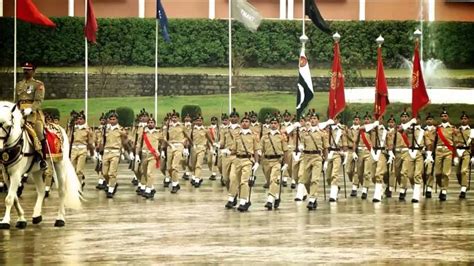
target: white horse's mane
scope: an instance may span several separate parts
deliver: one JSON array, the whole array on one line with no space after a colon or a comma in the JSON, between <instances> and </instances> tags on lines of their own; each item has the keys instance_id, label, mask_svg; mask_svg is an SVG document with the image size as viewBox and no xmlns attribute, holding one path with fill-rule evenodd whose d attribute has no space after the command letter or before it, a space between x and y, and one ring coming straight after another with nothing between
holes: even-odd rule
<instances>
[{"instance_id":1,"label":"white horse's mane","mask_svg":"<svg viewBox=\"0 0 474 266\"><path fill-rule=\"evenodd\" d=\"M6 101L0 101L0 123L5 123L5 122L10 126L15 125L19 125L21 124L22 116L20 109L16 107L12 115L11 111L15 105L16 104ZM11 119L13 116L13 122Z\"/></svg>"}]
</instances>

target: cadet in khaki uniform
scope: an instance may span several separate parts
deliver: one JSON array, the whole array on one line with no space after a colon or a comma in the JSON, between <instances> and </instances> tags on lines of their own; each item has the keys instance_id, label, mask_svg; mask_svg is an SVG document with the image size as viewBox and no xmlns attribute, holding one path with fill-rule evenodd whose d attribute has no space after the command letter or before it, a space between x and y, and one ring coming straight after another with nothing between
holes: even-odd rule
<instances>
[{"instance_id":1,"label":"cadet in khaki uniform","mask_svg":"<svg viewBox=\"0 0 474 266\"><path fill-rule=\"evenodd\" d=\"M311 126L302 136L301 150L303 150L303 156L304 170L302 178L299 182L299 186L302 184L309 184L309 201L307 207L309 211L317 209L317 191L321 175L324 158L327 158L327 150L329 145L327 135L318 127L319 119L319 115L313 112L309 115Z\"/></svg>"},{"instance_id":2,"label":"cadet in khaki uniform","mask_svg":"<svg viewBox=\"0 0 474 266\"><path fill-rule=\"evenodd\" d=\"M258 121L258 117L256 113L252 111L251 111L249 115L251 123L250 122L250 127L249 127L253 133L260 137L261 136L262 124L261 125Z\"/></svg>"},{"instance_id":3,"label":"cadet in khaki uniform","mask_svg":"<svg viewBox=\"0 0 474 266\"><path fill-rule=\"evenodd\" d=\"M258 154L260 150L259 145L258 136L251 131L249 127L250 125L250 119L248 116L244 116L241 121L241 129L239 134L235 137L231 151L231 153L235 153L236 157L233 163L235 171L232 174L230 178L229 199L226 205L227 208L232 207L229 205L233 205L234 199L238 193L240 200L238 209L241 213L247 211L250 206L250 199L249 180L251 175L254 175L259 166L258 159Z\"/></svg>"},{"instance_id":4,"label":"cadet in khaki uniform","mask_svg":"<svg viewBox=\"0 0 474 266\"><path fill-rule=\"evenodd\" d=\"M218 164L217 162L218 169L221 175L220 180L221 184L223 187L227 186L226 180L228 181L228 177L227 179L224 178L224 170L223 165L224 157L226 157L222 154L221 143L228 131L230 126L230 121L228 116L225 113L221 115L221 119L222 123L219 130L219 135L218 142L215 142L213 146L219 149L218 156Z\"/></svg>"},{"instance_id":5,"label":"cadet in khaki uniform","mask_svg":"<svg viewBox=\"0 0 474 266\"><path fill-rule=\"evenodd\" d=\"M286 132L287 127L288 127L292 125L291 119L292 121L292 116L286 109L283 115L283 121L280 125L280 129L282 132ZM292 175L292 167L288 167L283 173L283 177L282 184L283 187L287 187L288 180ZM293 165L292 164L292 152L293 152L295 148L289 141L288 143L288 148L289 152L285 153L286 158L285 159L289 166ZM293 186L296 186L296 182L295 185Z\"/></svg>"},{"instance_id":6,"label":"cadet in khaki uniform","mask_svg":"<svg viewBox=\"0 0 474 266\"><path fill-rule=\"evenodd\" d=\"M323 167L324 170L328 179L328 184L330 184L330 195L329 202L334 202L338 199L339 186L338 186L341 179L341 175L340 168L342 163L344 159L344 155L343 148L347 146L347 139L345 134L346 130L344 126L339 123L339 119L337 116L334 120L335 125L330 125L328 130L329 146L327 160L324 162Z\"/></svg>"},{"instance_id":7,"label":"cadet in khaki uniform","mask_svg":"<svg viewBox=\"0 0 474 266\"><path fill-rule=\"evenodd\" d=\"M143 108L138 115L138 119L136 126L132 130L130 135L131 137L130 142L131 140L130 146L134 147L134 153L138 145L139 146L143 146L143 143L139 142L139 139L142 135L144 130L147 126L148 121L150 118L148 113ZM137 163L132 164L133 168L131 170L133 171L134 175L132 179L132 184L136 185L138 186L136 192L139 194L143 194L146 186L146 178L141 171L141 167L139 167ZM136 152L135 155L135 160L137 160Z\"/></svg>"},{"instance_id":8,"label":"cadet in khaki uniform","mask_svg":"<svg viewBox=\"0 0 474 266\"><path fill-rule=\"evenodd\" d=\"M409 121L409 114L404 110L400 116L400 125L395 126L395 129L391 138L392 142L390 143L389 154L392 159L392 161L389 157L388 163L390 166L389 170L393 172L390 175L395 177L395 188L399 183L402 187L401 181L404 179L402 170L404 162L407 158L408 154L409 143L405 141L407 140L406 134L401 126ZM402 200L404 200L404 194L402 194ZM406 177L405 180L409 180ZM400 201L400 194L399 199Z\"/></svg>"},{"instance_id":9,"label":"cadet in khaki uniform","mask_svg":"<svg viewBox=\"0 0 474 266\"><path fill-rule=\"evenodd\" d=\"M436 134L436 126L434 126L434 120L433 116L429 113L425 120L426 126L424 127L425 137L424 135L426 151L425 152L425 161L424 159L425 169L424 171L425 175L425 185L426 189L425 198L432 198L432 190L434 178L433 177L433 166L434 160L433 162L432 152Z\"/></svg>"},{"instance_id":10,"label":"cadet in khaki uniform","mask_svg":"<svg viewBox=\"0 0 474 266\"><path fill-rule=\"evenodd\" d=\"M270 131L265 135L263 135L260 141L261 150L267 167L266 171L270 172L270 188L265 206L268 210L272 210L273 207L278 208L280 201L279 195L280 189L280 176L288 167L288 163L286 155L288 152L288 145L286 136L279 131L278 126L278 119L274 117L270 119Z\"/></svg>"},{"instance_id":11,"label":"cadet in khaki uniform","mask_svg":"<svg viewBox=\"0 0 474 266\"><path fill-rule=\"evenodd\" d=\"M234 110L230 115L230 124L228 128L222 130L222 136L220 139L220 145L222 157L222 170L223 182L228 189L230 194L229 199L232 198L234 204L229 208L231 208L237 204L236 198L235 197L236 193L233 193L236 189L232 187L232 192L231 194L230 179L233 174L234 174L235 168L234 162L236 157L235 156L235 151L232 151L234 144L235 139L240 132L241 129L239 123L238 125L239 115L234 108Z\"/></svg>"},{"instance_id":12,"label":"cadet in khaki uniform","mask_svg":"<svg viewBox=\"0 0 474 266\"><path fill-rule=\"evenodd\" d=\"M357 162L357 177L362 186L362 194L361 199L367 199L368 187L370 183L372 176L372 162L370 150L373 145L371 141L371 136L370 132L371 128L365 126L372 126L371 119L368 113L364 117L364 125L359 130L356 143L354 143L354 149L353 160ZM351 196L353 195L351 192Z\"/></svg>"},{"instance_id":13,"label":"cadet in khaki uniform","mask_svg":"<svg viewBox=\"0 0 474 266\"><path fill-rule=\"evenodd\" d=\"M43 171L48 167L45 159L44 149L46 149L46 145L44 135L44 118L41 107L45 94L45 88L43 82L34 79L34 76L36 67L31 63L27 62L22 65L25 78L16 84L15 97L18 106L26 118L25 129L32 138L35 150L40 163L40 167Z\"/></svg>"},{"instance_id":14,"label":"cadet in khaki uniform","mask_svg":"<svg viewBox=\"0 0 474 266\"><path fill-rule=\"evenodd\" d=\"M435 175L436 179L440 184L441 190L439 195L439 199L444 202L447 198L447 190L449 183L449 177L451 173L452 159L455 154L455 148L456 138L455 127L449 123L449 116L447 111L443 107L443 110L440 115L442 123L438 126L437 131L437 140L435 140L436 144L433 147L436 153L434 165L435 169Z\"/></svg>"},{"instance_id":15,"label":"cadet in khaki uniform","mask_svg":"<svg viewBox=\"0 0 474 266\"><path fill-rule=\"evenodd\" d=\"M459 159L459 166L457 172L458 181L460 181L461 188L459 198L464 200L466 197L467 187L469 186L468 182L469 170L469 164L474 164L474 157L471 157L472 150L473 146L472 140L474 137L474 131L469 126L469 117L464 111L460 117L461 121L461 126L458 128L456 154Z\"/></svg>"},{"instance_id":16,"label":"cadet in khaki uniform","mask_svg":"<svg viewBox=\"0 0 474 266\"><path fill-rule=\"evenodd\" d=\"M375 186L374 191L372 202L380 202L382 197L384 176L387 174L387 158L386 156L387 152L386 148L388 131L383 124L383 116L380 116L376 122L374 122L374 127L371 131L371 143L374 144L370 152L371 156L370 159L372 162L372 167L371 171L373 176L373 181ZM365 125L366 129L367 129L368 125Z\"/></svg>"},{"instance_id":17,"label":"cadet in khaki uniform","mask_svg":"<svg viewBox=\"0 0 474 266\"><path fill-rule=\"evenodd\" d=\"M106 116L103 112L100 118L100 125L94 130L95 138L95 148L96 148L94 157L96 161L96 165L95 170L97 172L98 176L98 182L95 188L99 190L103 190L107 189L107 184L105 180L102 175L102 166L103 162L102 159L103 155L103 151L99 148L104 146L104 134L107 127L107 120Z\"/></svg>"},{"instance_id":18,"label":"cadet in khaki uniform","mask_svg":"<svg viewBox=\"0 0 474 266\"><path fill-rule=\"evenodd\" d=\"M165 156L163 151L166 147L167 144L167 152L166 156L167 164L167 168L172 180L172 188L171 193L174 194L178 192L180 188L178 175L183 156L186 157L190 155L187 147L188 143L186 136L185 128L179 121L179 114L174 110L170 117L170 122L164 134L165 137L165 141L162 147L162 151L161 155L164 160Z\"/></svg>"},{"instance_id":19,"label":"cadet in khaki uniform","mask_svg":"<svg viewBox=\"0 0 474 266\"><path fill-rule=\"evenodd\" d=\"M105 131L105 144L103 147L103 162L102 173L104 178L108 185L107 194L107 198L113 198L118 186L117 181L117 174L119 159L120 161L121 150L124 144L128 144L127 135L125 131L118 123L119 118L117 113L113 110L108 113L108 125ZM130 154L131 159L133 160L133 154Z\"/></svg>"},{"instance_id":20,"label":"cadet in khaki uniform","mask_svg":"<svg viewBox=\"0 0 474 266\"><path fill-rule=\"evenodd\" d=\"M161 130L156 129L156 120L152 117L147 120L147 126L139 137L138 142L139 144L136 148L135 155L136 153L136 163L140 166L142 175L144 179L142 177L141 184L145 183L145 188L144 192L142 196L148 199L152 199L154 196L156 191L154 187L155 181L156 169L159 168L160 160L160 150L159 152L160 145L163 139L163 135Z\"/></svg>"},{"instance_id":21,"label":"cadet in khaki uniform","mask_svg":"<svg viewBox=\"0 0 474 266\"><path fill-rule=\"evenodd\" d=\"M164 176L163 183L164 188L168 188L171 182L171 177L167 175L170 173L167 170L167 164L165 159L162 163L160 163L160 170ZM162 126L162 131L164 135L164 131L165 133L167 129L169 124L171 113L167 113L163 121ZM166 149L161 149L162 159L164 159L166 158Z\"/></svg>"},{"instance_id":22,"label":"cadet in khaki uniform","mask_svg":"<svg viewBox=\"0 0 474 266\"><path fill-rule=\"evenodd\" d=\"M181 161L182 170L185 171L183 174L182 178L186 180L189 180L191 176L191 170L189 165L188 162L189 161L187 156L182 156ZM186 114L184 118L184 131L187 136L188 136L191 134L192 126L193 128L192 120L191 116L188 114Z\"/></svg>"},{"instance_id":23,"label":"cadet in khaki uniform","mask_svg":"<svg viewBox=\"0 0 474 266\"><path fill-rule=\"evenodd\" d=\"M203 180L202 175L202 167L206 151L208 141L210 140L210 136L208 135L208 131L203 125L203 117L199 114L195 119L194 123L195 123L190 133L190 145L192 146L191 150L190 167L193 173L191 177L191 183L194 187L198 188L201 184Z\"/></svg>"},{"instance_id":24,"label":"cadet in khaki uniform","mask_svg":"<svg viewBox=\"0 0 474 266\"><path fill-rule=\"evenodd\" d=\"M218 141L219 143L220 129L218 123L218 118L216 117L212 117L211 120L211 125L207 128L209 137L209 140L207 144L207 163L208 167L211 172L211 177L210 175L209 180L213 181L217 179L217 173L219 172L218 165L219 157L218 152L219 146Z\"/></svg>"},{"instance_id":25,"label":"cadet in khaki uniform","mask_svg":"<svg viewBox=\"0 0 474 266\"><path fill-rule=\"evenodd\" d=\"M355 177L357 163L354 159L354 155L356 151L354 148L358 146L357 142L360 142L359 136L360 122L360 118L359 113L356 113L353 119L353 123L351 127L346 129L347 147L347 154L345 158L344 163L346 166L346 173L348 178L352 183L352 188L350 196L355 198L357 195L357 191L359 187L360 183L359 178Z\"/></svg>"},{"instance_id":26,"label":"cadet in khaki uniform","mask_svg":"<svg viewBox=\"0 0 474 266\"><path fill-rule=\"evenodd\" d=\"M75 170L80 183L82 184L83 188L85 184L84 168L86 162L87 152L93 153L94 135L91 129L87 125L85 121L86 117L83 111L81 111L76 118L72 139L71 161L73 166Z\"/></svg>"}]
</instances>

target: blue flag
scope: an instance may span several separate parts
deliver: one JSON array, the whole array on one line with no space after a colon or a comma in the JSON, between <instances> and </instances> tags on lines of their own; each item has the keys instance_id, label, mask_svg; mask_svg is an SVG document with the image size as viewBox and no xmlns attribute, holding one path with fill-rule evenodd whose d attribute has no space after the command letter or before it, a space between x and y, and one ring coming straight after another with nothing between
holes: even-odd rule
<instances>
[{"instance_id":1,"label":"blue flag","mask_svg":"<svg viewBox=\"0 0 474 266\"><path fill-rule=\"evenodd\" d=\"M170 38L168 31L168 21L165 10L164 9L162 3L161 5L161 0L157 0L156 17L156 19L159 19L159 22L163 37L166 42L170 42L171 41Z\"/></svg>"}]
</instances>

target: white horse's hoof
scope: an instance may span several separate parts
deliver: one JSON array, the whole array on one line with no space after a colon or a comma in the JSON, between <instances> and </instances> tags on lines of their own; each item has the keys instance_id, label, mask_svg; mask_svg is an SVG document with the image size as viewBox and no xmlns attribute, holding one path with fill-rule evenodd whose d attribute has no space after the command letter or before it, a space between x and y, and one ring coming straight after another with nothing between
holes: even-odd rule
<instances>
[{"instance_id":1,"label":"white horse's hoof","mask_svg":"<svg viewBox=\"0 0 474 266\"><path fill-rule=\"evenodd\" d=\"M42 222L42 217L41 215L37 217L33 217L32 219L32 223L34 224L38 224Z\"/></svg>"},{"instance_id":2,"label":"white horse's hoof","mask_svg":"<svg viewBox=\"0 0 474 266\"><path fill-rule=\"evenodd\" d=\"M21 229L25 229L27 225L27 222L25 221L17 221L16 225L15 226L16 228Z\"/></svg>"},{"instance_id":3,"label":"white horse's hoof","mask_svg":"<svg viewBox=\"0 0 474 266\"><path fill-rule=\"evenodd\" d=\"M55 227L61 227L65 226L65 221L61 220L56 220L54 224Z\"/></svg>"},{"instance_id":4,"label":"white horse's hoof","mask_svg":"<svg viewBox=\"0 0 474 266\"><path fill-rule=\"evenodd\" d=\"M10 224L8 223L0 223L0 229L10 229Z\"/></svg>"}]
</instances>

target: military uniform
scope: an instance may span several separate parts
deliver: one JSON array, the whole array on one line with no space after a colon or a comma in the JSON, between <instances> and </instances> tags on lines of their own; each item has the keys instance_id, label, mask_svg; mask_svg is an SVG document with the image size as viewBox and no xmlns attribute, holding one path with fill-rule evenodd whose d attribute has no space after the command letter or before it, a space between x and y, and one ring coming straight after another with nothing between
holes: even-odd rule
<instances>
[{"instance_id":1,"label":"military uniform","mask_svg":"<svg viewBox=\"0 0 474 266\"><path fill-rule=\"evenodd\" d=\"M458 128L456 151L456 155L458 156L459 164L456 175L457 175L458 181L461 187L459 198L463 199L466 198L466 194L468 186L469 186L468 179L470 169L469 165L474 163L474 159L472 156L474 146L472 140L474 137L474 130L471 129L468 124L468 116L463 112L460 120L467 120L466 125L462 125Z\"/></svg>"},{"instance_id":2,"label":"military uniform","mask_svg":"<svg viewBox=\"0 0 474 266\"><path fill-rule=\"evenodd\" d=\"M147 179L146 175L142 170L144 169L138 165L140 164L135 161L132 165L134 167L130 170L132 170L134 174L134 178L132 178L132 183L134 183L138 182L137 185L138 186L136 190L137 194L140 195L144 193L146 188ZM131 144L132 147L135 147L135 160L137 160L138 156L137 149L144 146L143 141L143 137L142 137L145 129L147 125L148 124L144 122L140 122L131 132L131 136L133 136L134 140Z\"/></svg>"},{"instance_id":3,"label":"military uniform","mask_svg":"<svg viewBox=\"0 0 474 266\"><path fill-rule=\"evenodd\" d=\"M359 146L355 144L360 141L359 137L359 133L360 125L352 125L350 128L346 129L347 149L347 158L345 159L346 163L346 173L348 178L352 183L352 187L351 196L356 197L357 195L357 191L359 187L360 183L359 178L355 177L357 163L354 159L354 153L357 151L353 148Z\"/></svg>"},{"instance_id":4,"label":"military uniform","mask_svg":"<svg viewBox=\"0 0 474 266\"><path fill-rule=\"evenodd\" d=\"M371 148L373 145L370 132L366 132L365 125L359 129L357 140L354 146L355 153L354 153L353 157L357 162L357 177L359 181L362 186L362 194L361 199L367 199L368 187L372 177L373 164L373 160L371 158Z\"/></svg>"},{"instance_id":5,"label":"military uniform","mask_svg":"<svg viewBox=\"0 0 474 266\"><path fill-rule=\"evenodd\" d=\"M163 140L163 133L158 129L145 127L141 135L139 135L138 140L139 145L137 145L135 153L139 159L135 162L140 165L142 176L140 183L146 186L142 195L146 198L153 198L156 191L154 187L155 181L156 169L159 168L160 160L159 154L161 141Z\"/></svg>"},{"instance_id":6,"label":"military uniform","mask_svg":"<svg viewBox=\"0 0 474 266\"><path fill-rule=\"evenodd\" d=\"M228 187L230 195L230 190L235 191L236 189L230 187L230 179L233 174L235 170L233 163L235 159L235 152L232 152L231 150L234 145L235 140L241 129L239 124L233 124L231 123L228 128L222 130L222 136L220 139L220 143L222 158L222 170L221 172L223 177L223 181ZM226 151L231 151L230 152L226 154ZM235 197L235 193L232 197Z\"/></svg>"},{"instance_id":7,"label":"military uniform","mask_svg":"<svg viewBox=\"0 0 474 266\"><path fill-rule=\"evenodd\" d=\"M103 148L101 151L100 147L103 147L105 143L104 142L104 134L107 127L107 125L105 124L100 124L94 131L95 139L94 137L96 150L95 155L96 164L95 171L97 172L98 178L98 184L96 185L96 189L100 189L99 190L107 188L107 184L102 174L102 172L101 168L103 165L102 156L103 158ZM101 120L105 118L104 114L102 114Z\"/></svg>"},{"instance_id":8,"label":"military uniform","mask_svg":"<svg viewBox=\"0 0 474 266\"><path fill-rule=\"evenodd\" d=\"M183 174L182 178L188 181L191 175L191 171L189 163L188 157L184 156L182 156L181 161L181 166L183 171L185 171ZM184 131L187 136L190 136L193 125L191 122L186 121L183 125L184 127ZM184 118L186 119L190 119L192 118L188 115Z\"/></svg>"},{"instance_id":9,"label":"military uniform","mask_svg":"<svg viewBox=\"0 0 474 266\"><path fill-rule=\"evenodd\" d=\"M172 183L172 188L171 193L176 193L180 189L179 180L179 169L182 165L183 155L187 154L189 157L189 150L184 146L188 144L186 138L185 127L179 122L171 122L168 126L165 133L164 132L165 139L168 145L167 150L167 167Z\"/></svg>"},{"instance_id":10,"label":"military uniform","mask_svg":"<svg viewBox=\"0 0 474 266\"><path fill-rule=\"evenodd\" d=\"M191 131L190 135L192 148L191 149L190 167L193 172L191 179L191 184L193 184L196 188L200 186L202 182L202 166L204 159L207 147L208 140L209 138L207 129L203 126L194 125Z\"/></svg>"},{"instance_id":11,"label":"military uniform","mask_svg":"<svg viewBox=\"0 0 474 266\"><path fill-rule=\"evenodd\" d=\"M94 134L90 128L85 124L83 125L75 125L74 127L72 147L71 154L71 161L73 166L75 170L80 183L83 185L85 184L85 180L84 171L86 160L88 150L92 150L94 142Z\"/></svg>"},{"instance_id":12,"label":"military uniform","mask_svg":"<svg viewBox=\"0 0 474 266\"><path fill-rule=\"evenodd\" d=\"M371 155L372 167L371 171L373 176L373 180L375 187L374 189L373 202L380 202L382 195L382 189L384 178L387 172L387 150L386 148L388 131L386 129L383 125L377 125L371 132L371 141L374 145L370 151Z\"/></svg>"},{"instance_id":13,"label":"military uniform","mask_svg":"<svg viewBox=\"0 0 474 266\"><path fill-rule=\"evenodd\" d=\"M440 198L442 200L446 200L447 189L449 184L449 177L451 173L452 160L455 155L455 150L454 146L456 141L455 134L455 128L449 122L445 122L438 126L437 131L437 143L436 147L434 147L436 155L434 164L435 166L435 176L441 187ZM447 141L445 142L441 139L443 138Z\"/></svg>"},{"instance_id":14,"label":"military uniform","mask_svg":"<svg viewBox=\"0 0 474 266\"><path fill-rule=\"evenodd\" d=\"M434 178L433 175L433 169L432 152L436 134L436 127L432 125L428 126L427 124L424 129L425 135L424 137L425 141L425 145L426 149L425 154L427 159L425 159L425 165L426 191L426 195L425 193L426 198L431 198L432 191ZM431 160L429 159L427 158L431 158Z\"/></svg>"},{"instance_id":15,"label":"military uniform","mask_svg":"<svg viewBox=\"0 0 474 266\"><path fill-rule=\"evenodd\" d=\"M208 151L207 152L207 163L208 167L211 172L210 180L216 180L217 172L219 172L218 164L219 158L218 153L215 149L215 146L218 145L218 139L220 135L220 129L217 124L213 124L208 127L209 140L207 144Z\"/></svg>"},{"instance_id":16,"label":"military uniform","mask_svg":"<svg viewBox=\"0 0 474 266\"><path fill-rule=\"evenodd\" d=\"M270 183L269 190L266 207L271 210L275 202L275 208L277 208L280 200L279 195L280 176L282 167L282 163L286 165L285 168L289 167L284 157L288 152L288 145L287 140L285 135L281 134L279 130L276 130L271 130L265 135L263 135L260 141L261 151L263 155L263 161L265 161L267 167L266 170L270 178Z\"/></svg>"},{"instance_id":17,"label":"military uniform","mask_svg":"<svg viewBox=\"0 0 474 266\"><path fill-rule=\"evenodd\" d=\"M288 164L289 166L283 173L283 184L281 184L285 187L287 186L288 178L290 178L292 175L292 153L295 149L294 145L292 145L289 141L288 143L288 151L290 152L285 153L285 160ZM290 126L292 125L291 121L283 121L280 126L280 130L283 132L286 132L286 129ZM287 134L287 138L288 140L288 136Z\"/></svg>"},{"instance_id":18,"label":"military uniform","mask_svg":"<svg viewBox=\"0 0 474 266\"><path fill-rule=\"evenodd\" d=\"M345 133L345 127L339 123L335 125L331 125L328 132L329 144L329 150L327 160L325 163L326 169L326 174L328 179L328 183L331 186L330 191L330 201L334 202L337 200L339 188L339 182L341 178L341 174L340 169L342 163L344 159L343 147L347 147L347 139Z\"/></svg>"}]
</instances>

